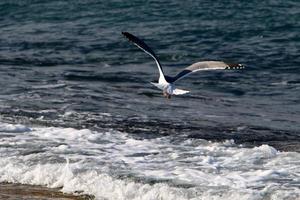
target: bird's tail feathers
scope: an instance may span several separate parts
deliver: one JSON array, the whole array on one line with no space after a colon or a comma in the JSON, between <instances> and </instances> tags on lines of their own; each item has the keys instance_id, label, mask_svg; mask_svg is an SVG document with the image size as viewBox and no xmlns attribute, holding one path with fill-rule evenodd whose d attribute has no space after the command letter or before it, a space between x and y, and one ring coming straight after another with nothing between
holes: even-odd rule
<instances>
[{"instance_id":1,"label":"bird's tail feathers","mask_svg":"<svg viewBox=\"0 0 300 200\"><path fill-rule=\"evenodd\" d=\"M191 92L189 91L176 88L177 89L173 90L173 94L176 95L181 95Z\"/></svg>"}]
</instances>

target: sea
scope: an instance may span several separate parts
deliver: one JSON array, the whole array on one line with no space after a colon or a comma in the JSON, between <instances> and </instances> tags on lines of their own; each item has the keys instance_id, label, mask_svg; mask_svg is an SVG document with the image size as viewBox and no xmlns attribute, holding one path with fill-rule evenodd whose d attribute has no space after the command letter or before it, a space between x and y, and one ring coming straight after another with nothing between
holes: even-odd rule
<instances>
[{"instance_id":1,"label":"sea","mask_svg":"<svg viewBox=\"0 0 300 200\"><path fill-rule=\"evenodd\" d=\"M99 200L300 200L300 2L296 0L243 1L175 0L171 1L161 0L79 0L0 0L0 182L36 185L57 188L65 193L90 195ZM129 32L140 38L153 49L159 59L166 74L172 76L191 64L199 61L216 60L244 64L245 70L216 70L195 73L175 83L178 88L189 90L187 94L166 99L159 90L149 83L159 76L154 60L123 37L121 31Z\"/></svg>"}]
</instances>

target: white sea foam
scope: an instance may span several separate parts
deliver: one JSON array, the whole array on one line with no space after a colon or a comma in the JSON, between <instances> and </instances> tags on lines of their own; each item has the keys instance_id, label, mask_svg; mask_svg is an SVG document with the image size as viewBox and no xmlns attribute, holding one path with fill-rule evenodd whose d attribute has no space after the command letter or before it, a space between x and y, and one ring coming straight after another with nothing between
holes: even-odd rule
<instances>
[{"instance_id":1,"label":"white sea foam","mask_svg":"<svg viewBox=\"0 0 300 200\"><path fill-rule=\"evenodd\" d=\"M35 85L31 87L34 89L48 89L59 88L64 87L67 85L63 83L59 83L57 84L51 84L39 85Z\"/></svg>"},{"instance_id":2,"label":"white sea foam","mask_svg":"<svg viewBox=\"0 0 300 200\"><path fill-rule=\"evenodd\" d=\"M39 128L30 128L25 126L0 123L0 181L7 181L17 183L44 185L51 187L62 187L62 191L72 193L79 191L93 195L98 199L143 199L147 200L162 199L243 199L274 199L300 199L300 154L295 152L279 152L271 146L265 145L252 148L243 148L230 140L223 143L214 143L203 140L186 139L180 142L174 142L170 136L151 139L138 140L133 138L128 134L112 130L105 132L97 132L86 129L78 130L71 128L57 128L53 127Z\"/></svg>"},{"instance_id":3,"label":"white sea foam","mask_svg":"<svg viewBox=\"0 0 300 200\"><path fill-rule=\"evenodd\" d=\"M23 125L18 124L16 125L5 123L0 123L0 132L4 132L9 133L11 132L16 133L26 132L30 131L30 128L27 127Z\"/></svg>"}]
</instances>

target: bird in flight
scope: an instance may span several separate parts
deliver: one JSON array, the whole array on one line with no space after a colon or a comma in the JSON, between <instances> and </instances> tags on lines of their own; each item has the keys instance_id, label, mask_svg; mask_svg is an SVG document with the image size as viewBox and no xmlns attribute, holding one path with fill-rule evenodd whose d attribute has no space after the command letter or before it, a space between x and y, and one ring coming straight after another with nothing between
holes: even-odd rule
<instances>
[{"instance_id":1,"label":"bird in flight","mask_svg":"<svg viewBox=\"0 0 300 200\"><path fill-rule=\"evenodd\" d=\"M159 77L158 82L149 82L152 84L163 91L163 95L167 98L170 99L172 95L180 95L188 93L189 91L176 88L175 83L179 80L194 72L201 71L213 70L230 69L241 69L245 67L242 64L230 63L225 62L221 61L205 61L197 62L187 67L180 72L175 76L174 77L168 76L164 74L163 70L158 58L150 47L145 43L137 37L127 32L122 32L123 35L130 41L134 43L137 47L141 49L146 53L150 55L155 61L159 71Z\"/></svg>"}]
</instances>

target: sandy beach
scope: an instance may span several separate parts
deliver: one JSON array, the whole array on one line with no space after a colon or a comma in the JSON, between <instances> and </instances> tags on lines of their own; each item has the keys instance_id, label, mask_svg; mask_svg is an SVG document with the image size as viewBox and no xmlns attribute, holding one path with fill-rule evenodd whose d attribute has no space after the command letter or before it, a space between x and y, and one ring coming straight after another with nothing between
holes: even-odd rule
<instances>
[{"instance_id":1,"label":"sandy beach","mask_svg":"<svg viewBox=\"0 0 300 200\"><path fill-rule=\"evenodd\" d=\"M40 199L47 200L88 200L93 199L93 197L86 195L81 195L77 196L60 192L59 189L54 189L41 186L36 186L19 184L5 183L0 183L0 200L15 200L19 199L34 200L42 200Z\"/></svg>"}]
</instances>

